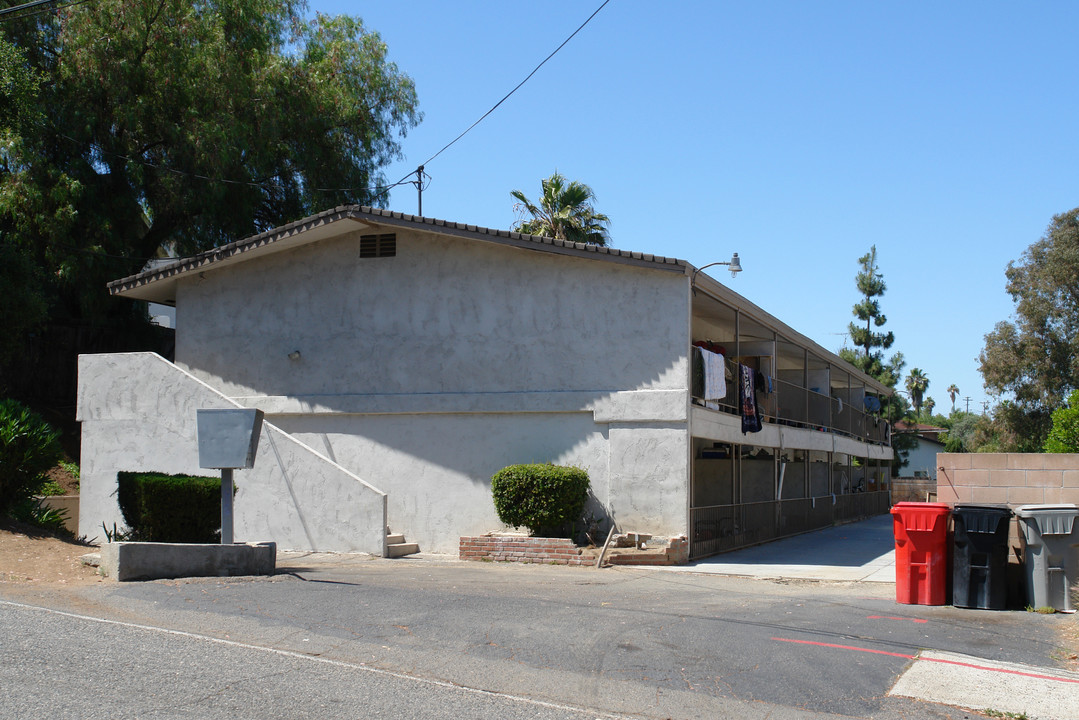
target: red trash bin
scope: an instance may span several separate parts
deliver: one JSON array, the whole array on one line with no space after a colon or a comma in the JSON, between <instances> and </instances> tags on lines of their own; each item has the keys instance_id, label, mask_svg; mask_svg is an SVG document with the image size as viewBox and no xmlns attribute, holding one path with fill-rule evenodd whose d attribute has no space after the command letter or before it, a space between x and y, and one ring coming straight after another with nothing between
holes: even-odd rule
<instances>
[{"instance_id":1,"label":"red trash bin","mask_svg":"<svg viewBox=\"0 0 1079 720\"><path fill-rule=\"evenodd\" d=\"M947 601L948 555L948 522L950 507L943 503L899 502L892 509L896 554L896 602L904 604L945 605Z\"/></svg>"}]
</instances>

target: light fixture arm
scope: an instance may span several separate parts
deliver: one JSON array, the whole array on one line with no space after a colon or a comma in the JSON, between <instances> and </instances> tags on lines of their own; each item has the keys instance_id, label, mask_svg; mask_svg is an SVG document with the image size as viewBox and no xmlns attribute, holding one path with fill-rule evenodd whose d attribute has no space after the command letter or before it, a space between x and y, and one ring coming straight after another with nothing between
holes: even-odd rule
<instances>
[{"instance_id":1,"label":"light fixture arm","mask_svg":"<svg viewBox=\"0 0 1079 720\"><path fill-rule=\"evenodd\" d=\"M743 269L740 264L740 260L737 252L734 252L730 261L717 261L695 269L691 277L691 288L695 288L695 281L698 274L707 268L719 265L724 265L729 266L732 277L736 277L737 273L741 272Z\"/></svg>"}]
</instances>

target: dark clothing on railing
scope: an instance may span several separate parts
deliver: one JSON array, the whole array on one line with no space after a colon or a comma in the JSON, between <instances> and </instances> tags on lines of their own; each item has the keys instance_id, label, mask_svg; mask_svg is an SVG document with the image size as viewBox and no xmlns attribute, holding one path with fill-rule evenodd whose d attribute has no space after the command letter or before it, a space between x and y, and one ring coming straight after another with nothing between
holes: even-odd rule
<instances>
[{"instance_id":1,"label":"dark clothing on railing","mask_svg":"<svg viewBox=\"0 0 1079 720\"><path fill-rule=\"evenodd\" d=\"M739 401L741 413L741 427L742 433L759 432L763 429L756 401L756 371L748 366L739 365Z\"/></svg>"}]
</instances>

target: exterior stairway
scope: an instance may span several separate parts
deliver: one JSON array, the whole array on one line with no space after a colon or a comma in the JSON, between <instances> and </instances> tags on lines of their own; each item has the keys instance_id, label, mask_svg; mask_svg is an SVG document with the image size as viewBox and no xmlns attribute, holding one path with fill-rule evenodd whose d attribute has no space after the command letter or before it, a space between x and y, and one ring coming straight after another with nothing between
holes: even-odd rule
<instances>
[{"instance_id":1,"label":"exterior stairway","mask_svg":"<svg viewBox=\"0 0 1079 720\"><path fill-rule=\"evenodd\" d=\"M405 535L398 533L396 534L391 532L387 525L387 533L386 540L387 544L386 551L386 558L393 558L400 557L419 552L418 544L405 542Z\"/></svg>"}]
</instances>

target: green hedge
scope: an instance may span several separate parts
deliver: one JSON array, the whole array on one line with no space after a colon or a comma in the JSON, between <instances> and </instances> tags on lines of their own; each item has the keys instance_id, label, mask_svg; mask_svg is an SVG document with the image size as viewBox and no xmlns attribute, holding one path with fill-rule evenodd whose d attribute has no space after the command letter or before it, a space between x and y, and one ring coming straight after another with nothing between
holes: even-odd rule
<instances>
[{"instance_id":1,"label":"green hedge","mask_svg":"<svg viewBox=\"0 0 1079 720\"><path fill-rule=\"evenodd\" d=\"M131 531L130 539L148 542L197 543L215 543L220 541L221 479L217 477L174 475L152 472L118 472L118 500L124 519Z\"/></svg>"},{"instance_id":2,"label":"green hedge","mask_svg":"<svg viewBox=\"0 0 1079 720\"><path fill-rule=\"evenodd\" d=\"M492 493L496 511L502 523L515 527L527 527L534 536L542 529L554 529L563 527L579 518L586 502L590 485L587 472L581 468L541 464L510 465L492 476Z\"/></svg>"},{"instance_id":3,"label":"green hedge","mask_svg":"<svg viewBox=\"0 0 1079 720\"><path fill-rule=\"evenodd\" d=\"M13 399L0 400L0 516L5 515L39 491L46 481L45 473L60 459L62 452L58 439L59 433L37 414Z\"/></svg>"}]
</instances>

